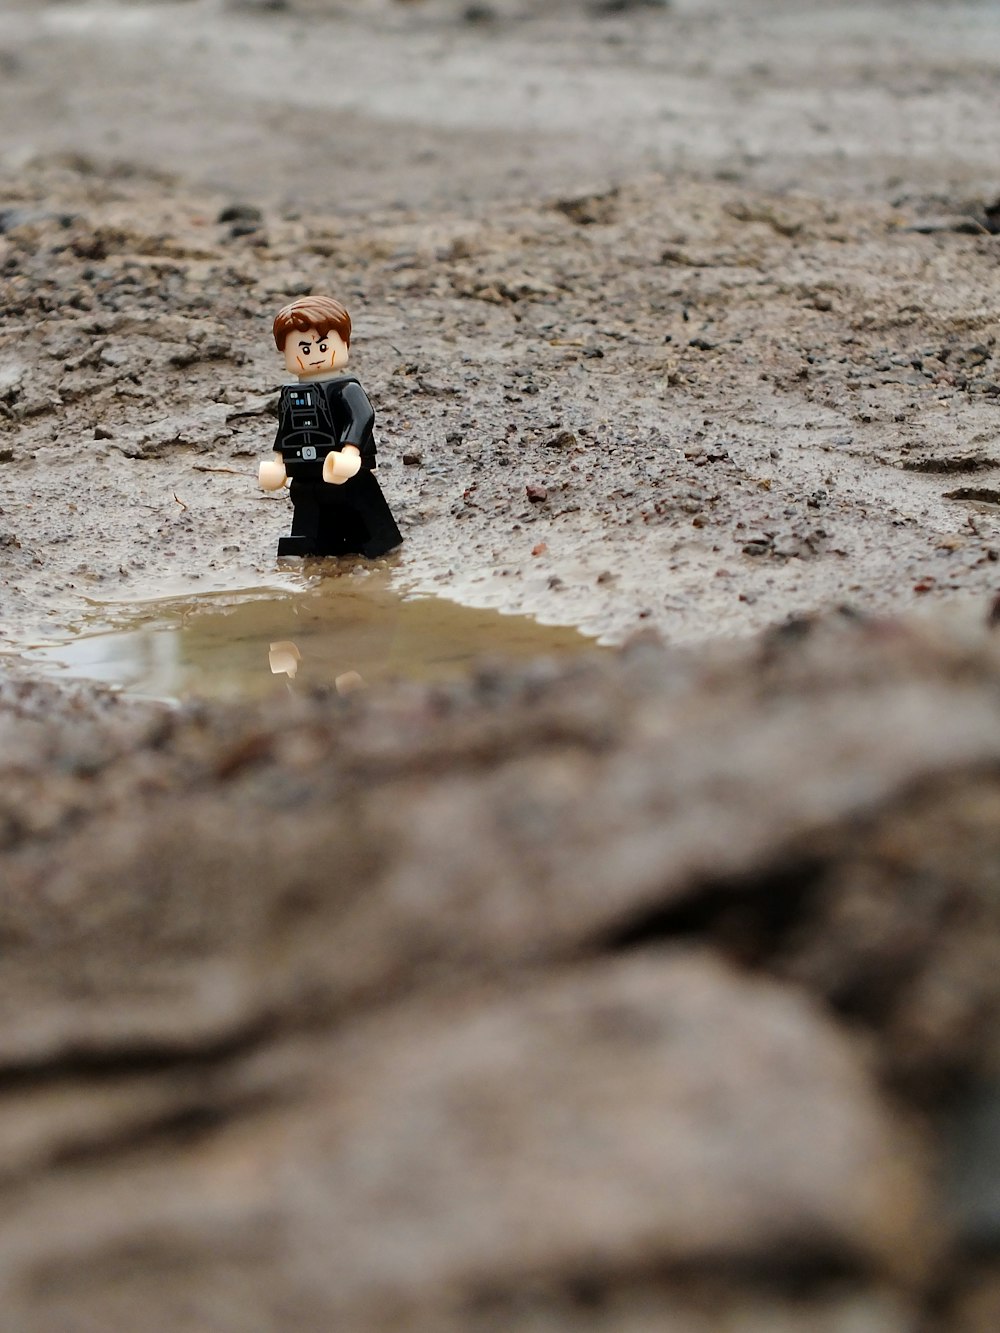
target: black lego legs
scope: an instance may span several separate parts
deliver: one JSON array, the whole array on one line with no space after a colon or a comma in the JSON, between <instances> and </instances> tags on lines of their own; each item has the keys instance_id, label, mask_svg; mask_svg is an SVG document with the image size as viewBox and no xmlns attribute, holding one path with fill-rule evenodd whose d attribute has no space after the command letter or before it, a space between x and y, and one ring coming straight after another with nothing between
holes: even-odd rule
<instances>
[{"instance_id":1,"label":"black lego legs","mask_svg":"<svg viewBox=\"0 0 1000 1333\"><path fill-rule=\"evenodd\" d=\"M375 477L369 472L363 472L339 487L322 482L292 480L290 491L294 507L291 534L279 540L277 556L330 556L361 554L371 559L384 554L401 544L402 538Z\"/></svg>"}]
</instances>

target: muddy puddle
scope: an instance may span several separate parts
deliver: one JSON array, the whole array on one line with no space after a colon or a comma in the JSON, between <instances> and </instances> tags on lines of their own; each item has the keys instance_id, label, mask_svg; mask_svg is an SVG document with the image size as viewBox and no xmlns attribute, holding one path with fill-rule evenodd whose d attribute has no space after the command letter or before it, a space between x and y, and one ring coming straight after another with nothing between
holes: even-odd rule
<instances>
[{"instance_id":1,"label":"muddy puddle","mask_svg":"<svg viewBox=\"0 0 1000 1333\"><path fill-rule=\"evenodd\" d=\"M121 606L94 605L61 641L33 647L23 655L47 674L102 683L137 696L168 701L197 697L220 699L265 698L279 692L325 686L344 694L389 680L436 680L459 676L483 658L512 660L593 650L595 643L573 628L545 626L530 618L465 607L439 598L403 594L376 573L354 573L293 591L262 588Z\"/></svg>"}]
</instances>

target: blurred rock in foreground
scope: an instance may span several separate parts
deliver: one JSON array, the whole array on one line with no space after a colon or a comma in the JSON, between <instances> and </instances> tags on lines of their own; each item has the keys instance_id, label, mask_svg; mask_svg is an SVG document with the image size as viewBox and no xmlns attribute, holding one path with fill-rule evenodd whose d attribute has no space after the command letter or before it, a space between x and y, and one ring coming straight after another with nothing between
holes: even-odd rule
<instances>
[{"instance_id":1,"label":"blurred rock in foreground","mask_svg":"<svg viewBox=\"0 0 1000 1333\"><path fill-rule=\"evenodd\" d=\"M0 1229L0 1298L10 1330L261 1330L793 1330L863 1333L991 1328L997 1287L990 1177L968 1186L998 1158L988 1116L968 1117L996 1076L1000 946L1000 646L984 634L836 617L691 659L640 641L618 656L510 673L485 668L469 686L290 700L284 712L191 707L174 715L10 681L0 689L1 1168L8 1201Z\"/></svg>"}]
</instances>

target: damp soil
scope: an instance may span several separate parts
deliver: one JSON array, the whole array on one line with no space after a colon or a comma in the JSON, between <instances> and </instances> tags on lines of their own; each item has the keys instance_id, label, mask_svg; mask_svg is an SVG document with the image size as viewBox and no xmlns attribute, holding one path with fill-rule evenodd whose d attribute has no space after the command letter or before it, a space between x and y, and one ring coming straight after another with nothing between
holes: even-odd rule
<instances>
[{"instance_id":1,"label":"damp soil","mask_svg":"<svg viewBox=\"0 0 1000 1333\"><path fill-rule=\"evenodd\" d=\"M260 6L179 0L168 3L14 5L2 36L0 215L1 644L7 653L75 624L91 598L124 601L219 592L280 582L275 543L289 523L288 500L256 489L256 461L269 453L281 370L267 332L275 309L296 293L335 289L355 316L352 364L378 409L380 479L406 538L392 568L404 588L572 626L611 642L651 626L674 644L744 634L830 605L894 613L961 592L989 600L996 585L1000 527L995 513L952 501L966 471L984 494L1000 485L997 239L988 230L997 183L988 109L998 103L987 60L998 39L989 4L790 5L555 6L543 16L501 3L477 22L449 3ZM315 59L345 66L334 87L294 77L303 35Z\"/></svg>"},{"instance_id":2,"label":"damp soil","mask_svg":"<svg viewBox=\"0 0 1000 1333\"><path fill-rule=\"evenodd\" d=\"M991 1333L1000 1325L997 1249L998 647L984 623L1000 582L1000 346L996 4L703 0L644 3L412 0L5 0L0 42L0 1170L11 1201L0 1224L0 1303L18 1333L71 1329L517 1333L645 1333L649 1328ZM354 316L352 363L376 407L380 479L405 541L372 565L277 561L291 503L257 489L283 374L268 334L275 309L309 290L338 294Z\"/></svg>"}]
</instances>

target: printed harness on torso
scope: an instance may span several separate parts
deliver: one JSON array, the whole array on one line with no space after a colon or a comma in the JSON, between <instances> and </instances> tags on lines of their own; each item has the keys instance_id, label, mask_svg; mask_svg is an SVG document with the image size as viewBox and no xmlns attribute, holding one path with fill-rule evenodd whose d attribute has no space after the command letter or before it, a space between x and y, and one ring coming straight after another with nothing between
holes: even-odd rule
<instances>
[{"instance_id":1,"label":"printed harness on torso","mask_svg":"<svg viewBox=\"0 0 1000 1333\"><path fill-rule=\"evenodd\" d=\"M282 390L279 408L279 437L277 446L286 462L300 460L305 462L324 459L329 452L338 448L337 430L326 394L321 384L306 384L286 385Z\"/></svg>"}]
</instances>

